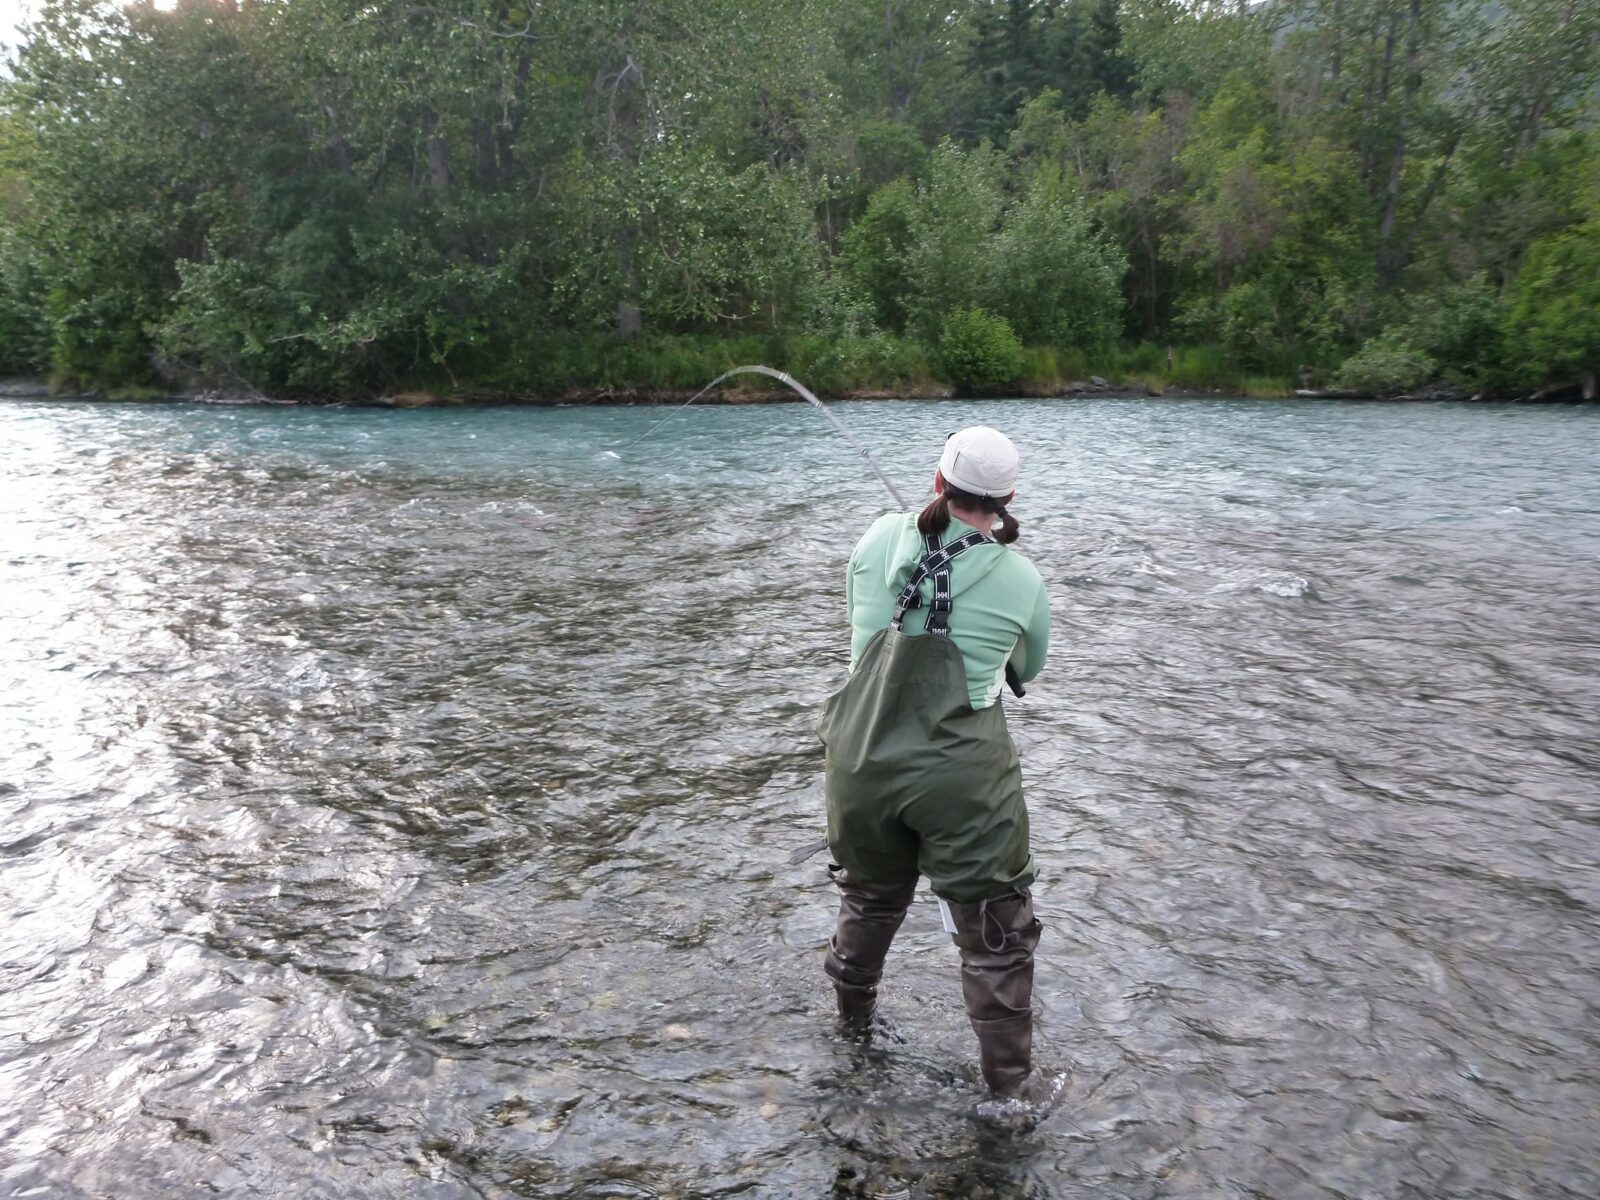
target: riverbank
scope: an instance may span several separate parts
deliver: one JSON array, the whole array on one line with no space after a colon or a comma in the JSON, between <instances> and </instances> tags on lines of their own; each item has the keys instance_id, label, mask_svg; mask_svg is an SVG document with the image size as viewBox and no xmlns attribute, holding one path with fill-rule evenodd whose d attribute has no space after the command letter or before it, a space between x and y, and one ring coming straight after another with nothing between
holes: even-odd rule
<instances>
[{"instance_id":1,"label":"riverbank","mask_svg":"<svg viewBox=\"0 0 1600 1200\"><path fill-rule=\"evenodd\" d=\"M678 405L698 395L701 389L686 387L607 387L571 388L555 394L489 389L465 389L452 391L408 390L378 393L367 397L276 397L251 389L123 387L101 388L64 388L39 379L0 380L0 400L90 400L126 403L156 403L171 402L318 406L334 404L357 407L413 408L506 405L541 407L600 405ZM1110 381L1099 378L1044 389L1022 385L1006 391L1006 397L1033 399L1164 396L1188 399L1227 393L1225 389L1174 388L1138 381ZM704 394L697 403L729 405L792 402L796 395L790 390L735 380ZM966 397L950 386L935 384L906 388L849 388L820 392L827 400L953 399ZM1290 394L1285 390L1265 393L1264 398L1284 398Z\"/></svg>"},{"instance_id":2,"label":"riverbank","mask_svg":"<svg viewBox=\"0 0 1600 1200\"><path fill-rule=\"evenodd\" d=\"M364 397L282 397L245 389L124 387L75 389L58 387L39 379L0 380L0 400L102 401L112 403L198 403L222 405L341 406L385 408L450 408L504 405L547 407L604 405L665 406L684 403L697 395L698 389L683 387L574 388L553 395L479 388L445 392L420 390L386 392ZM1243 396L1256 399L1301 399L1408 402L1584 403L1585 398L1578 382L1521 392L1475 393L1441 382L1408 393L1384 396L1358 391L1256 388L1199 388L1170 385L1158 380L1108 380L1098 377L1046 389L1023 386L1006 391L1006 397L1023 399L1138 398L1200 399L1221 396ZM943 385L903 389L863 388L821 393L825 400L919 400L980 398ZM794 402L795 394L787 389L742 385L735 381L706 393L696 402L708 405L751 405Z\"/></svg>"}]
</instances>

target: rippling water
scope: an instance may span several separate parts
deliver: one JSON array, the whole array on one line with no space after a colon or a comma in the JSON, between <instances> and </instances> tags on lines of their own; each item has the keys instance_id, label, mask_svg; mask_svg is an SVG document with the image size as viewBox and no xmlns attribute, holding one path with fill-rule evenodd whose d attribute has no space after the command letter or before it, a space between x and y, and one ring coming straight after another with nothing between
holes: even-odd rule
<instances>
[{"instance_id":1,"label":"rippling water","mask_svg":"<svg viewBox=\"0 0 1600 1200\"><path fill-rule=\"evenodd\" d=\"M0 1196L824 1196L904 1182L919 1197L1594 1197L1600 1190L1600 716L1600 409L1223 402L841 404L838 411L909 492L924 487L943 434L979 418L1003 425L1024 448L1023 543L1051 587L1059 636L1046 674L1013 706L1041 862L1040 1052L1073 1073L1066 1105L1030 1134L985 1125L953 958L930 898L920 898L892 955L884 1005L896 1034L865 1050L835 1037L820 956L835 904L817 864L785 864L822 820L815 709L844 669L841 564L885 497L857 457L806 407L688 409L634 450L621 449L662 414L625 409L398 412L8 404L0 417Z\"/></svg>"}]
</instances>

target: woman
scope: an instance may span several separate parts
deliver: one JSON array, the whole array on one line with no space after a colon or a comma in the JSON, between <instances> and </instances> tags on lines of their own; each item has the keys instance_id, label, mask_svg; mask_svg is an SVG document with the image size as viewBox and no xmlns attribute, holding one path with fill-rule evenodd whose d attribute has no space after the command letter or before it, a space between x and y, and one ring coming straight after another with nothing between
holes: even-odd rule
<instances>
[{"instance_id":1,"label":"woman","mask_svg":"<svg viewBox=\"0 0 1600 1200\"><path fill-rule=\"evenodd\" d=\"M1049 1086L1031 1064L1033 954L1041 932L1028 889L1035 876L1017 754L998 701L1008 662L1024 682L1039 674L1048 648L1049 610L1042 580L1031 562L1006 547L1018 537L1018 523L1006 510L1015 493L1019 454L1008 438L992 428L975 425L948 438L934 477L935 498L921 513L884 515L867 531L851 555L845 586L852 633L851 677L825 704L818 731L825 745L828 838L843 899L825 967L837 991L840 1016L858 1030L869 1027L886 956L922 874L943 903L961 957L964 1002L979 1044L984 1081L999 1095L1038 1098Z\"/></svg>"}]
</instances>

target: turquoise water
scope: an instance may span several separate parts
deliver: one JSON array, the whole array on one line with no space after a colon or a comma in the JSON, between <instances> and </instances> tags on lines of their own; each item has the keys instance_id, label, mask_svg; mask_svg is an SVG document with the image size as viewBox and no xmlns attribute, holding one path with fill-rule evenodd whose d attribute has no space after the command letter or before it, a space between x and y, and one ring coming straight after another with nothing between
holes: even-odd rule
<instances>
[{"instance_id":1,"label":"turquoise water","mask_svg":"<svg viewBox=\"0 0 1600 1200\"><path fill-rule=\"evenodd\" d=\"M1051 587L1058 637L1047 673L1012 707L1042 869L1039 1052L1072 1074L1066 1104L1029 1134L975 1118L979 1089L950 946L923 896L895 947L883 1004L894 1034L865 1049L836 1038L820 961L834 902L819 865L785 862L821 825L815 710L844 667L841 569L851 542L888 501L866 464L805 405L688 409L636 446L662 409L397 410L0 405L0 889L0 1191L56 1195L600 1196L851 1195L898 1180L921 1196L1593 1197L1599 988L1600 409L1220 401L877 402L834 406L907 495L924 495L944 435L978 419L1006 428L1023 448L1022 542Z\"/></svg>"}]
</instances>

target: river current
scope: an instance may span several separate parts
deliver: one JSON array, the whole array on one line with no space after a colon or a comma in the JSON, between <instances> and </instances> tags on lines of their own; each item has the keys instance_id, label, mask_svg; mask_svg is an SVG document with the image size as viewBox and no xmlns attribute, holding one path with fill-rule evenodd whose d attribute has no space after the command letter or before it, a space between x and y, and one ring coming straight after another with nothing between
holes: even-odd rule
<instances>
[{"instance_id":1,"label":"river current","mask_svg":"<svg viewBox=\"0 0 1600 1200\"><path fill-rule=\"evenodd\" d=\"M1593 1200L1600 1174L1600 409L1217 401L843 403L834 408L908 495L925 495L943 436L980 419L1009 431L1022 449L1021 542L1050 587L1056 631L1050 666L1008 714L1021 751L1039 864L1038 1057L1071 1073L1063 1106L1030 1131L985 1120L952 948L924 892L892 951L882 1004L891 1031L865 1047L836 1035L821 958L836 904L821 864L786 862L822 825L816 710L846 667L841 571L853 540L889 501L863 461L805 405L690 408L632 447L664 410L617 408L396 411L22 403L0 411L0 1197L592 1197L833 1196Z\"/></svg>"}]
</instances>

